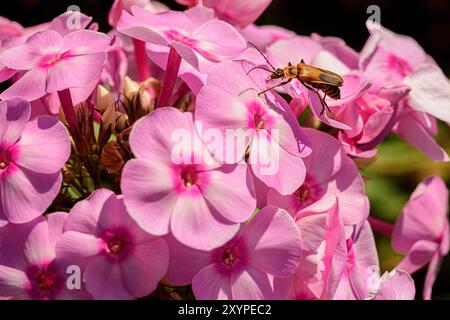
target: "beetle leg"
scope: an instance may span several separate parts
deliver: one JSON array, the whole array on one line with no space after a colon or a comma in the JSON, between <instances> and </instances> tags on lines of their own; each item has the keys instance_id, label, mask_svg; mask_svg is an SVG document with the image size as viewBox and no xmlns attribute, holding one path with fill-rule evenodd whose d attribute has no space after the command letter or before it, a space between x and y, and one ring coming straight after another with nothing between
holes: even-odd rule
<instances>
[{"instance_id":1,"label":"beetle leg","mask_svg":"<svg viewBox=\"0 0 450 320\"><path fill-rule=\"evenodd\" d=\"M329 113L333 113L332 112L326 103L325 99L327 95L326 94L325 92L323 98L321 98L322 106L323 108L321 112L321 115L324 113L325 107ZM320 99L320 96L318 93L319 97Z\"/></svg>"},{"instance_id":2,"label":"beetle leg","mask_svg":"<svg viewBox=\"0 0 450 320\"><path fill-rule=\"evenodd\" d=\"M323 98L321 97L318 89L314 88L308 84L303 81L300 82L308 89L312 91L316 94L318 95L319 99L320 100L322 105L322 109L320 113L321 115L324 113L325 109L326 108L331 114L332 112L327 105L325 101L326 95L326 93L325 93Z\"/></svg>"},{"instance_id":3,"label":"beetle leg","mask_svg":"<svg viewBox=\"0 0 450 320\"><path fill-rule=\"evenodd\" d=\"M262 91L258 93L258 97L259 96L267 92L276 88L284 85L290 82L294 78L290 78L292 79L289 79L285 81L273 86Z\"/></svg>"}]
</instances>

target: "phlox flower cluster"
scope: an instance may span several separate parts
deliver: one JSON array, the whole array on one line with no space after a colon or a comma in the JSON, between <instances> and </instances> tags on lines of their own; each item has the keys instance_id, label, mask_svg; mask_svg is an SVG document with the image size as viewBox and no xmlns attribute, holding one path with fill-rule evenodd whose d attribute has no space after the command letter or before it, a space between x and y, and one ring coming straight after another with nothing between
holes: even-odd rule
<instances>
[{"instance_id":1,"label":"phlox flower cluster","mask_svg":"<svg viewBox=\"0 0 450 320\"><path fill-rule=\"evenodd\" d=\"M393 133L435 161L449 161L448 153L435 142L439 120L450 123L450 83L431 57L410 37L394 33L373 22L367 22L369 37L362 51L355 51L339 38L298 34L277 26L258 26L253 24L272 1L176 0L187 8L177 12L154 0L116 0L109 12L110 33L101 33L92 18L76 12L63 13L49 22L29 28L0 17L0 80L6 88L0 95L0 299L276 299L411 300L421 296L429 300L442 260L449 253L448 191L444 181L436 175L421 181L393 225L373 218L360 165L377 159L377 146ZM282 81L271 79L272 68L301 62L337 73L344 79L340 99L325 98L326 112L318 94L296 79L262 94L264 90ZM390 235L393 248L404 257L397 267L382 274L373 229ZM417 294L412 275L421 268L427 268L423 292Z\"/></svg>"}]
</instances>

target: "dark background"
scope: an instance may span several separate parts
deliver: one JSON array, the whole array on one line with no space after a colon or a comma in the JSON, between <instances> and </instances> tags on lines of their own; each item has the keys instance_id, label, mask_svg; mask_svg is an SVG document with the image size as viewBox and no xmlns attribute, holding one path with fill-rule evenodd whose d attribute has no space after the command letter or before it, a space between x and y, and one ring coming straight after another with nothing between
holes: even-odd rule
<instances>
[{"instance_id":1,"label":"dark background","mask_svg":"<svg viewBox=\"0 0 450 320\"><path fill-rule=\"evenodd\" d=\"M308 34L315 32L324 35L332 35L341 37L346 40L349 45L359 51L362 47L368 34L364 24L369 15L366 12L367 7L373 3L381 7L381 21L383 25L394 31L412 36L432 55L448 75L450 71L450 0L416 0L412 1L386 0L343 0L327 1L311 0L307 1L293 0L274 0L269 8L257 22L259 24L276 24L295 31L300 34ZM27 26L44 22L65 11L68 6L74 4L78 5L85 14L92 16L101 26L102 31L108 31L107 14L113 0L45 0L2 0L0 6L0 14ZM172 8L177 9L183 8L171 0L162 0Z\"/></svg>"},{"instance_id":2,"label":"dark background","mask_svg":"<svg viewBox=\"0 0 450 320\"><path fill-rule=\"evenodd\" d=\"M369 16L366 12L368 6L374 4L381 8L381 23L386 27L398 33L409 35L416 39L438 63L449 76L450 72L450 0L416 0L412 1L386 0L341 0L329 1L311 0L307 1L293 0L274 0L256 24L272 24L281 26L307 36L313 32L323 35L337 36L342 38L352 47L358 51L363 47L368 35L365 22ZM412 191L424 177L434 174L443 177L450 186L450 165L434 163L403 142L391 139L382 144L379 149L379 156L376 162L363 173L368 178L366 186L371 201L372 213L387 220L394 221ZM94 18L100 25L101 31L108 31L107 15L113 0L45 0L0 0L0 15L19 22L26 27L45 22L64 12L69 5L78 5L84 13ZM450 299L450 256L447 256L437 279L434 291L434 299ZM390 246L389 239L376 234L378 248L383 270L391 270L402 258L395 254ZM444 125L438 140L448 153L450 153L450 129ZM425 269L414 275L418 293L421 294ZM162 0L173 9L183 9L173 0Z\"/></svg>"}]
</instances>

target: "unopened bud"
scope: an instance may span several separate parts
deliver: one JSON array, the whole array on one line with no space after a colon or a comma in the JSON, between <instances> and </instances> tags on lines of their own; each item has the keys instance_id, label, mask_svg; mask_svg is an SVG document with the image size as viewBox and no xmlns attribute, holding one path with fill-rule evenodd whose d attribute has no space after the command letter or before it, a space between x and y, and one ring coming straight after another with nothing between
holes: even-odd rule
<instances>
[{"instance_id":1,"label":"unopened bud","mask_svg":"<svg viewBox=\"0 0 450 320\"><path fill-rule=\"evenodd\" d=\"M134 81L130 78L127 75L124 80L124 94L127 99L131 100L135 94L139 91L140 88L138 83Z\"/></svg>"},{"instance_id":2,"label":"unopened bud","mask_svg":"<svg viewBox=\"0 0 450 320\"><path fill-rule=\"evenodd\" d=\"M103 113L106 109L112 105L114 105L115 101L114 96L104 87L100 85L99 85L97 89L97 100L96 105L99 111Z\"/></svg>"}]
</instances>

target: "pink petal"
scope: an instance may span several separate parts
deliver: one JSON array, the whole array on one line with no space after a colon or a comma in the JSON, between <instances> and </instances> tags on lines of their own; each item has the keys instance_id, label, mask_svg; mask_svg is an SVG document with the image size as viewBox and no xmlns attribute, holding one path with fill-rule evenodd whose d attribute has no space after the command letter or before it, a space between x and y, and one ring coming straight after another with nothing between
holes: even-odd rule
<instances>
[{"instance_id":1,"label":"pink petal","mask_svg":"<svg viewBox=\"0 0 450 320\"><path fill-rule=\"evenodd\" d=\"M171 157L171 153L174 143L172 133L174 131L182 133L189 132L193 129L192 118L192 114L188 113L183 113L173 108L163 107L156 110L149 115L139 120L134 126L130 136L130 144L134 154L138 158L142 158L151 161L155 161L168 164L173 164ZM165 132L168 134L160 134Z\"/></svg>"},{"instance_id":2,"label":"pink petal","mask_svg":"<svg viewBox=\"0 0 450 320\"><path fill-rule=\"evenodd\" d=\"M133 298L132 294L127 291L124 285L121 268L117 260L110 261L107 256L99 255L91 260L85 269L83 275L86 288L92 295L94 299L101 300L124 300Z\"/></svg>"},{"instance_id":3,"label":"pink petal","mask_svg":"<svg viewBox=\"0 0 450 320\"><path fill-rule=\"evenodd\" d=\"M105 189L99 189L94 192L85 200L77 202L70 212L64 226L64 231L74 231L87 234L92 234L94 235L98 233L98 222L105 202L111 197L116 196L112 191Z\"/></svg>"},{"instance_id":4,"label":"pink petal","mask_svg":"<svg viewBox=\"0 0 450 320\"><path fill-rule=\"evenodd\" d=\"M71 151L69 136L67 130L63 124L53 117L47 116L40 116L28 123L23 132L20 140L14 148L18 148L19 153L15 161L18 165L38 173L53 173L59 171L68 159Z\"/></svg>"},{"instance_id":5,"label":"pink petal","mask_svg":"<svg viewBox=\"0 0 450 320\"><path fill-rule=\"evenodd\" d=\"M431 261L436 252L439 248L437 243L429 241L424 240L420 240L413 244L409 251L402 261L398 264L397 268L404 270L411 274L415 272Z\"/></svg>"},{"instance_id":6,"label":"pink petal","mask_svg":"<svg viewBox=\"0 0 450 320\"><path fill-rule=\"evenodd\" d=\"M208 172L210 181L207 187L202 188L202 193L208 204L212 206L227 219L236 223L242 223L249 219L256 207L256 202L254 190L253 179L251 174L246 165L238 165L234 166L228 165L223 165L220 169ZM234 186L241 186L238 191Z\"/></svg>"},{"instance_id":7,"label":"pink petal","mask_svg":"<svg viewBox=\"0 0 450 320\"><path fill-rule=\"evenodd\" d=\"M401 116L397 125L397 132L399 136L413 146L426 155L432 159L436 161L449 161L450 159L445 150L440 147L436 142L430 132L420 124L413 114L409 113Z\"/></svg>"},{"instance_id":8,"label":"pink petal","mask_svg":"<svg viewBox=\"0 0 450 320\"><path fill-rule=\"evenodd\" d=\"M50 246L53 248L55 248L56 243L58 239L62 236L64 224L68 216L68 213L64 212L56 212L46 216L46 220L48 225L48 229Z\"/></svg>"},{"instance_id":9,"label":"pink petal","mask_svg":"<svg viewBox=\"0 0 450 320\"><path fill-rule=\"evenodd\" d=\"M307 169L313 174L315 183L321 183L333 176L341 169L344 154L339 141L326 134L314 129L309 129L305 128L304 132L311 143L312 147L312 151L311 155L303 160Z\"/></svg>"},{"instance_id":10,"label":"pink petal","mask_svg":"<svg viewBox=\"0 0 450 320\"><path fill-rule=\"evenodd\" d=\"M381 284L373 300L414 300L415 294L415 289L414 282L410 275L406 271L395 269L391 272L385 272L381 278Z\"/></svg>"},{"instance_id":11,"label":"pink petal","mask_svg":"<svg viewBox=\"0 0 450 320\"><path fill-rule=\"evenodd\" d=\"M154 291L157 286L159 281L164 275L166 273L169 261L169 252L166 242L162 239L155 239L139 245L137 245L133 248L133 252L131 256L126 258L121 261L120 266L124 285L129 293L136 297L140 297L145 296Z\"/></svg>"},{"instance_id":12,"label":"pink petal","mask_svg":"<svg viewBox=\"0 0 450 320\"><path fill-rule=\"evenodd\" d=\"M72 26L72 22L74 17L73 12L68 11L61 14L52 20L48 26L48 29L51 30L57 31L60 35L64 36L75 31L69 27ZM89 17L84 14L80 12L76 17L79 18L80 26L79 24L79 29L84 29L92 22L92 17Z\"/></svg>"},{"instance_id":13,"label":"pink petal","mask_svg":"<svg viewBox=\"0 0 450 320\"><path fill-rule=\"evenodd\" d=\"M3 298L11 298L25 293L31 286L31 284L26 274L22 271L12 268L6 266L0 265L0 300Z\"/></svg>"},{"instance_id":14,"label":"pink petal","mask_svg":"<svg viewBox=\"0 0 450 320\"><path fill-rule=\"evenodd\" d=\"M398 252L407 253L417 241L425 240L433 242L440 242L447 218L448 191L444 182L438 177L434 176L423 181L416 189L396 222L392 239L392 245Z\"/></svg>"},{"instance_id":15,"label":"pink petal","mask_svg":"<svg viewBox=\"0 0 450 320\"><path fill-rule=\"evenodd\" d=\"M97 229L101 231L106 230L117 230L123 229L130 230L136 225L129 215L124 205L122 197L113 194L103 202L100 214L98 218Z\"/></svg>"},{"instance_id":16,"label":"pink petal","mask_svg":"<svg viewBox=\"0 0 450 320\"><path fill-rule=\"evenodd\" d=\"M52 174L38 174L23 168L21 169L16 169L4 179L0 180L0 192L1 198L0 216L5 215L10 222L17 223L23 223L28 222L34 219L44 212L51 204L59 192L62 181L62 176L60 172Z\"/></svg>"},{"instance_id":17,"label":"pink petal","mask_svg":"<svg viewBox=\"0 0 450 320\"><path fill-rule=\"evenodd\" d=\"M78 55L91 55L95 53L103 53L109 51L112 38L105 34L98 32L87 30L79 30L67 34L64 38L62 51L70 50L71 54Z\"/></svg>"},{"instance_id":18,"label":"pink petal","mask_svg":"<svg viewBox=\"0 0 450 320\"><path fill-rule=\"evenodd\" d=\"M192 288L196 299L201 300L231 300L232 298L230 282L230 278L229 274L223 274L219 273L217 264L210 264L198 272L195 276L192 281Z\"/></svg>"},{"instance_id":19,"label":"pink petal","mask_svg":"<svg viewBox=\"0 0 450 320\"><path fill-rule=\"evenodd\" d=\"M49 93L60 91L69 88L80 88L89 84L92 80L100 76L100 72L107 57L107 53L96 53L84 55L75 56L59 61L48 69L48 73L46 91Z\"/></svg>"},{"instance_id":20,"label":"pink petal","mask_svg":"<svg viewBox=\"0 0 450 320\"><path fill-rule=\"evenodd\" d=\"M200 70L200 64L198 54L190 47L182 43L176 42L172 42L172 46L177 52L181 57L181 58L193 67L198 70ZM166 69L167 65L163 68Z\"/></svg>"},{"instance_id":21,"label":"pink petal","mask_svg":"<svg viewBox=\"0 0 450 320\"><path fill-rule=\"evenodd\" d=\"M311 153L311 149L310 142L304 132L300 127L297 119L289 106L282 97L275 93L273 93L277 102L278 109L268 109L273 112L273 114L275 119L274 130L271 130L271 135L279 144L283 148L288 152L289 152L300 157L308 157ZM273 133L277 130L277 134Z\"/></svg>"},{"instance_id":22,"label":"pink petal","mask_svg":"<svg viewBox=\"0 0 450 320\"><path fill-rule=\"evenodd\" d=\"M315 116L319 118L322 122L332 127L343 130L350 130L351 128L347 125L339 121L329 118L327 114L326 110L322 113L323 106L317 94L311 91L308 91L308 97L310 101L310 107Z\"/></svg>"},{"instance_id":23,"label":"pink petal","mask_svg":"<svg viewBox=\"0 0 450 320\"><path fill-rule=\"evenodd\" d=\"M190 284L197 273L211 262L211 257L209 252L195 250L182 244L173 237L170 233L165 239L168 245L170 254L169 265L165 278L173 285L182 286Z\"/></svg>"},{"instance_id":24,"label":"pink petal","mask_svg":"<svg viewBox=\"0 0 450 320\"><path fill-rule=\"evenodd\" d=\"M200 250L210 250L218 247L224 244L232 238L239 231L239 224L234 224L222 217L218 211L213 206L209 206L199 192L195 194L193 190L190 194L183 194L179 195L175 206L173 212L170 225L173 236L179 241L185 245Z\"/></svg>"},{"instance_id":25,"label":"pink petal","mask_svg":"<svg viewBox=\"0 0 450 320\"><path fill-rule=\"evenodd\" d=\"M300 238L300 233L292 217L284 210L273 207L266 207L257 213L255 217L249 222L240 240L252 251L248 260L248 264L257 269L272 275L283 277L291 276L297 268L300 260L302 244Z\"/></svg>"},{"instance_id":26,"label":"pink petal","mask_svg":"<svg viewBox=\"0 0 450 320\"><path fill-rule=\"evenodd\" d=\"M315 253L319 248L323 241L325 241L325 233L328 226L328 214L313 214L313 215L304 217L297 220L297 226L300 232L301 246L303 254L302 259L305 259L307 254ZM337 203L335 200L334 207Z\"/></svg>"},{"instance_id":27,"label":"pink petal","mask_svg":"<svg viewBox=\"0 0 450 320\"><path fill-rule=\"evenodd\" d=\"M268 275L261 271L252 267L247 267L240 270L234 270L231 272L230 279L232 295L233 299L238 300L271 300L277 298L273 296L273 289Z\"/></svg>"},{"instance_id":28,"label":"pink petal","mask_svg":"<svg viewBox=\"0 0 450 320\"><path fill-rule=\"evenodd\" d=\"M5 149L7 149L17 141L21 135L29 119L31 110L28 102L22 99L15 99L7 101L0 101L0 146Z\"/></svg>"},{"instance_id":29,"label":"pink petal","mask_svg":"<svg viewBox=\"0 0 450 320\"><path fill-rule=\"evenodd\" d=\"M450 82L440 68L433 63L425 63L427 64L422 64L416 68L405 78L404 82L411 87L411 94L408 96L409 104L414 110L425 112L434 116L444 121L449 122L450 120L450 112L448 106L450 103Z\"/></svg>"},{"instance_id":30,"label":"pink petal","mask_svg":"<svg viewBox=\"0 0 450 320\"><path fill-rule=\"evenodd\" d=\"M234 57L240 54L247 48L247 44L243 37L230 25L220 20L214 20L205 23L195 30L192 36L199 41L195 46L195 49L208 59L216 62L219 61Z\"/></svg>"},{"instance_id":31,"label":"pink petal","mask_svg":"<svg viewBox=\"0 0 450 320\"><path fill-rule=\"evenodd\" d=\"M140 40L159 45L163 46L168 45L168 41L158 32L156 30L158 29L153 29L153 26L150 21L145 21L138 18L132 15L127 12L123 12L118 22L116 27L118 31L126 35Z\"/></svg>"},{"instance_id":32,"label":"pink petal","mask_svg":"<svg viewBox=\"0 0 450 320\"><path fill-rule=\"evenodd\" d=\"M11 69L16 70L29 70L37 65L38 61L41 56L34 52L30 52L27 45L20 45L18 46L7 49L2 53L0 55L0 62L5 66Z\"/></svg>"},{"instance_id":33,"label":"pink petal","mask_svg":"<svg viewBox=\"0 0 450 320\"><path fill-rule=\"evenodd\" d=\"M438 273L443 261L443 257L437 253L435 253L431 260L429 265L428 268L425 280L423 292L423 299L426 300L430 300L432 295L432 289L436 279Z\"/></svg>"},{"instance_id":34,"label":"pink petal","mask_svg":"<svg viewBox=\"0 0 450 320\"><path fill-rule=\"evenodd\" d=\"M371 277L378 277L379 265L378 255L372 231L368 222L366 222L360 232L353 244L354 256L354 264L352 268L347 267L352 290L358 299L362 299L367 297L371 288L373 279Z\"/></svg>"},{"instance_id":35,"label":"pink petal","mask_svg":"<svg viewBox=\"0 0 450 320\"><path fill-rule=\"evenodd\" d=\"M342 160L341 170L337 173L329 183L327 187L327 193L335 193L339 199L339 205L343 218L345 225L359 225L366 219L369 214L369 202L367 197L365 194L365 189L364 182L356 164L349 157L345 156Z\"/></svg>"},{"instance_id":36,"label":"pink petal","mask_svg":"<svg viewBox=\"0 0 450 320\"><path fill-rule=\"evenodd\" d=\"M25 99L31 101L38 99L46 94L46 86L47 70L35 68L28 71L19 79L15 82L7 89L0 94L0 99L5 100L9 100L16 97L20 97Z\"/></svg>"},{"instance_id":37,"label":"pink petal","mask_svg":"<svg viewBox=\"0 0 450 320\"><path fill-rule=\"evenodd\" d=\"M56 254L58 258L58 261L67 265L77 265L83 268L90 260L90 258L101 255L105 247L104 240L98 238L93 235L70 230L65 232L56 244Z\"/></svg>"},{"instance_id":38,"label":"pink petal","mask_svg":"<svg viewBox=\"0 0 450 320\"><path fill-rule=\"evenodd\" d=\"M259 131L253 140L251 145L249 162L256 177L271 187L275 189L281 194L285 195L293 193L304 182L306 171L302 158L294 155L286 151L281 147L268 135L267 131Z\"/></svg>"},{"instance_id":39,"label":"pink petal","mask_svg":"<svg viewBox=\"0 0 450 320\"><path fill-rule=\"evenodd\" d=\"M268 48L268 56L273 65L280 68L288 65L289 61L290 62L295 65L303 59L307 63L311 63L312 59L321 51L323 50L320 44L313 40L309 37L303 36L297 36L287 40L283 40L277 41Z\"/></svg>"},{"instance_id":40,"label":"pink petal","mask_svg":"<svg viewBox=\"0 0 450 320\"><path fill-rule=\"evenodd\" d=\"M210 146L209 150L220 160L230 164L239 161L245 153L245 149L248 145L252 137L246 134L247 126L247 114L245 105L235 97L225 92L217 87L208 85L202 88L198 94L195 113L195 123L197 131L200 135L200 127L203 132L211 132L219 130L222 137L227 137L227 131L235 133L236 145L228 147L226 141L219 142ZM227 110L226 114L222 110ZM239 143L239 139L244 140Z\"/></svg>"},{"instance_id":41,"label":"pink petal","mask_svg":"<svg viewBox=\"0 0 450 320\"><path fill-rule=\"evenodd\" d=\"M63 43L63 39L61 35L57 32L52 30L47 30L41 31L35 33L26 40L25 44L31 53L42 56L49 54L53 54L58 53L61 51Z\"/></svg>"},{"instance_id":42,"label":"pink petal","mask_svg":"<svg viewBox=\"0 0 450 320\"><path fill-rule=\"evenodd\" d=\"M34 227L29 234L26 243L25 241L24 253L25 257L30 265L44 265L51 261L55 258L55 248L51 246L48 225L46 221L42 221L34 226Z\"/></svg>"},{"instance_id":43,"label":"pink petal","mask_svg":"<svg viewBox=\"0 0 450 320\"><path fill-rule=\"evenodd\" d=\"M170 168L158 163L137 159L128 161L123 171L123 176L121 182L121 186L124 196L124 201L130 215L141 228L154 235L163 235L169 233L169 225L172 211L176 203L176 195L173 189L172 177ZM152 138L153 141L157 140Z\"/></svg>"}]
</instances>

